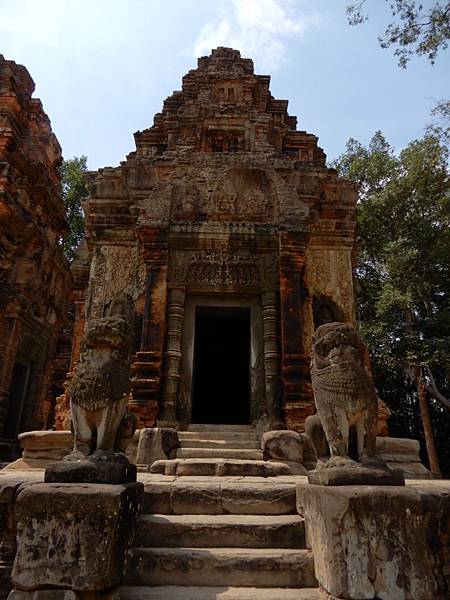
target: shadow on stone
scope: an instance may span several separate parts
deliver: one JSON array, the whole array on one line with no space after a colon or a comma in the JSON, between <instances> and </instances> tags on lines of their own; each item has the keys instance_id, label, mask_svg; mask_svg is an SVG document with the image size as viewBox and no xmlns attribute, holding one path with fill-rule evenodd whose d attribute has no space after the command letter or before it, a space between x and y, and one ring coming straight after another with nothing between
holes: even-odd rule
<instances>
[{"instance_id":1,"label":"shadow on stone","mask_svg":"<svg viewBox=\"0 0 450 600\"><path fill-rule=\"evenodd\" d=\"M398 470L392 470L386 467L366 467L359 464L350 466L334 467L317 469L308 473L308 480L310 484L330 486L360 485L404 486L405 482L402 473Z\"/></svg>"},{"instance_id":2,"label":"shadow on stone","mask_svg":"<svg viewBox=\"0 0 450 600\"><path fill-rule=\"evenodd\" d=\"M81 461L56 462L49 465L46 470L44 481L47 483L82 483L105 484L119 484L136 482L137 469L135 465L125 462L102 461L80 460Z\"/></svg>"}]
</instances>

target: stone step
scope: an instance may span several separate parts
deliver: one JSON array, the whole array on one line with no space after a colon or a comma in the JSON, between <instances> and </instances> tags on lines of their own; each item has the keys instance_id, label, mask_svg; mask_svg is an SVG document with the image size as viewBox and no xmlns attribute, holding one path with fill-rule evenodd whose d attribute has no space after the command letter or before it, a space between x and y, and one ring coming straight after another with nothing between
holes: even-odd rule
<instances>
[{"instance_id":1,"label":"stone step","mask_svg":"<svg viewBox=\"0 0 450 600\"><path fill-rule=\"evenodd\" d=\"M180 448L190 448L227 449L260 449L260 444L258 440L251 440L243 439L239 440L217 439L191 439L183 440L180 441Z\"/></svg>"},{"instance_id":2,"label":"stone step","mask_svg":"<svg viewBox=\"0 0 450 600\"><path fill-rule=\"evenodd\" d=\"M179 448L177 451L177 458L223 458L243 460L263 460L263 455L262 450L248 449L206 448Z\"/></svg>"},{"instance_id":3,"label":"stone step","mask_svg":"<svg viewBox=\"0 0 450 600\"><path fill-rule=\"evenodd\" d=\"M189 424L186 431L199 432L211 431L220 432L256 432L255 427L251 425L233 424Z\"/></svg>"},{"instance_id":4,"label":"stone step","mask_svg":"<svg viewBox=\"0 0 450 600\"><path fill-rule=\"evenodd\" d=\"M209 431L179 431L178 434L180 441L200 439L216 440L235 441L241 440L245 441L250 440L260 441L260 435L255 431L216 431L213 430Z\"/></svg>"},{"instance_id":5,"label":"stone step","mask_svg":"<svg viewBox=\"0 0 450 600\"><path fill-rule=\"evenodd\" d=\"M270 587L313 587L317 585L314 574L313 556L310 550L296 549L200 548L134 548L130 551L125 582L129 585L170 585L175 581L180 585L213 586Z\"/></svg>"},{"instance_id":6,"label":"stone step","mask_svg":"<svg viewBox=\"0 0 450 600\"><path fill-rule=\"evenodd\" d=\"M149 514L166 514L186 515L201 514L218 515L222 514L245 515L278 515L297 514L296 501L296 483L278 483L270 479L263 483L256 483L248 484L228 482L219 483L211 481L201 482L186 482L179 479L171 482L146 482L144 488L143 512Z\"/></svg>"},{"instance_id":7,"label":"stone step","mask_svg":"<svg viewBox=\"0 0 450 600\"><path fill-rule=\"evenodd\" d=\"M257 460L247 460L220 458L179 458L171 460L159 460L154 462L150 468L150 472L154 474L162 474L170 476L197 476L220 477L231 476L274 477L284 475L292 475L290 467L285 463Z\"/></svg>"},{"instance_id":8,"label":"stone step","mask_svg":"<svg viewBox=\"0 0 450 600\"><path fill-rule=\"evenodd\" d=\"M231 587L227 587L171 586L156 586L154 587L121 587L110 593L104 600L324 600L324 596L318 588L302 588L298 589L280 588Z\"/></svg>"},{"instance_id":9,"label":"stone step","mask_svg":"<svg viewBox=\"0 0 450 600\"><path fill-rule=\"evenodd\" d=\"M136 535L135 546L144 547L160 546L169 547L195 547L212 548L216 547L253 548L305 548L305 531L303 518L297 515L268 516L264 515L144 515L140 521L139 527Z\"/></svg>"},{"instance_id":10,"label":"stone step","mask_svg":"<svg viewBox=\"0 0 450 600\"><path fill-rule=\"evenodd\" d=\"M317 588L300 588L295 589L283 588L228 587L168 586L157 586L153 587L120 587L106 596L104 600L324 600L326 596Z\"/></svg>"}]
</instances>

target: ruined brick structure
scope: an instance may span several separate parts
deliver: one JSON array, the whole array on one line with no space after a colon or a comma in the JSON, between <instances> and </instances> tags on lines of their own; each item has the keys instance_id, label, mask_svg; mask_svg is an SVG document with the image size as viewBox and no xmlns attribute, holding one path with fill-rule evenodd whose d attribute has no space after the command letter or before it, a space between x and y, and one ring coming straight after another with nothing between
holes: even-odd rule
<instances>
[{"instance_id":1,"label":"ruined brick structure","mask_svg":"<svg viewBox=\"0 0 450 600\"><path fill-rule=\"evenodd\" d=\"M101 316L110 300L123 291L135 300L137 331L133 366L131 407L139 416L141 425L152 426L156 419L183 426L191 422L253 423L266 430L282 423L301 431L306 417L315 411L308 368L313 327L326 321L343 320L354 326L355 319L352 262L355 234L356 190L325 165L326 158L314 135L297 130L297 119L287 113L288 101L274 99L269 90L270 76L254 75L253 62L230 48L217 48L182 79L182 89L167 98L152 127L135 134L136 149L116 168L109 167L90 173L90 196L87 206L87 239L74 266L76 294L76 316L73 361L77 356L85 320Z\"/></svg>"},{"instance_id":2,"label":"ruined brick structure","mask_svg":"<svg viewBox=\"0 0 450 600\"><path fill-rule=\"evenodd\" d=\"M69 267L63 255L60 241L67 228L64 216L64 206L60 194L58 167L61 161L61 150L39 99L33 99L34 83L25 67L6 60L0 54L0 452L6 459L16 441L17 432L40 428L45 425L49 391L52 375L52 359L57 341L57 335L67 314L71 282Z\"/></svg>"}]
</instances>

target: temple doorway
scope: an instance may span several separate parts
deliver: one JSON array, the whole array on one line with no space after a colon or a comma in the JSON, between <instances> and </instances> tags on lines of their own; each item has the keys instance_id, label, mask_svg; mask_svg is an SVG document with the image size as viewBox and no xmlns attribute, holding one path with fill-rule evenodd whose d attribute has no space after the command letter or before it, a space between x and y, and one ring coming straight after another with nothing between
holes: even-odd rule
<instances>
[{"instance_id":1,"label":"temple doorway","mask_svg":"<svg viewBox=\"0 0 450 600\"><path fill-rule=\"evenodd\" d=\"M192 418L194 423L229 424L250 424L250 365L251 311L249 307L207 306L197 306L195 312L194 362L193 377Z\"/></svg>"},{"instance_id":2,"label":"temple doorway","mask_svg":"<svg viewBox=\"0 0 450 600\"><path fill-rule=\"evenodd\" d=\"M20 427L25 400L28 390L30 374L30 366L17 361L14 367L10 385L8 410L3 433L4 437L15 440L16 436L20 431Z\"/></svg>"}]
</instances>

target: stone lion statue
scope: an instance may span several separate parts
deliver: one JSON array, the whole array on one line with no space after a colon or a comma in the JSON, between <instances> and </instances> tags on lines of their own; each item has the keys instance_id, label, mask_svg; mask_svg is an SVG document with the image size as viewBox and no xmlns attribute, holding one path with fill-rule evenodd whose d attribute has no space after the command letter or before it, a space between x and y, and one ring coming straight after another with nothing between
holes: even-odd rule
<instances>
[{"instance_id":1,"label":"stone lion statue","mask_svg":"<svg viewBox=\"0 0 450 600\"><path fill-rule=\"evenodd\" d=\"M128 296L123 295L115 298L106 307L105 316L94 320L88 325L82 345L79 362L67 391L70 402L72 425L74 433L74 449L64 460L78 460L88 457L93 460L113 460L116 454L124 451L136 428L136 417L126 412L130 381L130 365L132 349L134 315L132 301Z\"/></svg>"},{"instance_id":2,"label":"stone lion statue","mask_svg":"<svg viewBox=\"0 0 450 600\"><path fill-rule=\"evenodd\" d=\"M359 461L368 466L379 466L380 461L375 457L376 445L376 430L378 411L378 398L373 384L366 370L364 361L365 347L360 337L349 325L339 322L332 322L319 326L315 332L312 343L311 376L317 410L317 415L308 418L306 425L307 432L311 437L319 459L319 465L327 467L352 465ZM329 448L329 456L327 451L326 443Z\"/></svg>"}]
</instances>

